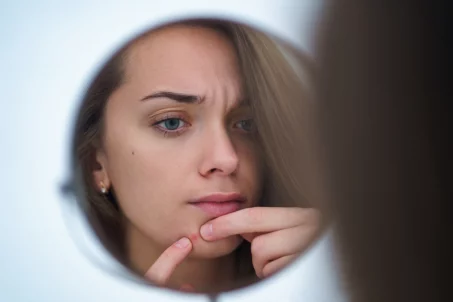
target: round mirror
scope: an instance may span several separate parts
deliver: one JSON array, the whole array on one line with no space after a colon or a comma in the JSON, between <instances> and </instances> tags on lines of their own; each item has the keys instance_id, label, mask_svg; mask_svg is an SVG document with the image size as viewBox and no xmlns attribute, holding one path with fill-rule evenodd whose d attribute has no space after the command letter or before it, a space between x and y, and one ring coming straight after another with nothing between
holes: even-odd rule
<instances>
[{"instance_id":1,"label":"round mirror","mask_svg":"<svg viewBox=\"0 0 453 302\"><path fill-rule=\"evenodd\" d=\"M313 72L309 58L285 41L248 25L224 19L187 19L160 25L138 35L113 52L100 68L82 95L73 134L71 180L65 187L66 192L71 192L77 208L85 218L89 229L119 266L122 276L149 284L196 293L216 293L234 290L273 276L289 265L310 247L321 230L321 214L316 210L317 202L310 192L309 156L306 146ZM89 247L84 249L95 262L102 263L104 254L98 254ZM86 241L76 236L76 244L84 246Z\"/></svg>"}]
</instances>

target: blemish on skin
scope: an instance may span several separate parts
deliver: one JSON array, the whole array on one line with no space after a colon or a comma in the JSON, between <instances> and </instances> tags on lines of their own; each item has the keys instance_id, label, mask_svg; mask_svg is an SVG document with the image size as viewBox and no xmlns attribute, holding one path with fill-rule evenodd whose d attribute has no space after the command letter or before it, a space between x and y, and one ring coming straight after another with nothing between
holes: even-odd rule
<instances>
[{"instance_id":1,"label":"blemish on skin","mask_svg":"<svg viewBox=\"0 0 453 302\"><path fill-rule=\"evenodd\" d=\"M189 237L189 238L193 244L195 242L198 240L198 235L196 234L191 234Z\"/></svg>"},{"instance_id":2,"label":"blemish on skin","mask_svg":"<svg viewBox=\"0 0 453 302\"><path fill-rule=\"evenodd\" d=\"M132 155L135 155L135 153L136 152L132 151Z\"/></svg>"}]
</instances>

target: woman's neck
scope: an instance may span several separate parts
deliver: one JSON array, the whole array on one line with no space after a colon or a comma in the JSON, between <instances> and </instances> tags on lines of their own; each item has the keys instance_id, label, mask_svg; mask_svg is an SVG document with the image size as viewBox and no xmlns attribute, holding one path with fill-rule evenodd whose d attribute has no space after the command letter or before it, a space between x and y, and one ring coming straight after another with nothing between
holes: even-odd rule
<instances>
[{"instance_id":1,"label":"woman's neck","mask_svg":"<svg viewBox=\"0 0 453 302\"><path fill-rule=\"evenodd\" d=\"M223 257L211 259L203 259L188 257L180 264L172 274L166 287L179 289L183 285L189 284L198 292L216 292L230 289L235 278L236 269L235 260L235 252ZM126 253L128 262L131 268L138 273L142 275L146 272L165 250L165 247L161 247L143 234L132 225L128 224L125 234Z\"/></svg>"}]
</instances>

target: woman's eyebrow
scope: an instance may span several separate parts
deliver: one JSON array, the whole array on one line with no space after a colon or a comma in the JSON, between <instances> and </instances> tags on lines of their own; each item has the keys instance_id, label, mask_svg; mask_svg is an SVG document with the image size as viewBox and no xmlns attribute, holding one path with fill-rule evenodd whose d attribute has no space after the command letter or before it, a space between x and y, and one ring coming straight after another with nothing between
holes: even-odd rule
<instances>
[{"instance_id":1,"label":"woman's eyebrow","mask_svg":"<svg viewBox=\"0 0 453 302\"><path fill-rule=\"evenodd\" d=\"M238 102L231 108L234 109L238 109L250 107L251 104L249 99L247 98L240 98Z\"/></svg>"},{"instance_id":2,"label":"woman's eyebrow","mask_svg":"<svg viewBox=\"0 0 453 302\"><path fill-rule=\"evenodd\" d=\"M142 101L146 101L151 99L160 98L165 98L173 100L178 102L192 104L198 104L202 103L203 99L203 98L199 96L186 94L167 91L160 91L144 97L140 100Z\"/></svg>"}]
</instances>

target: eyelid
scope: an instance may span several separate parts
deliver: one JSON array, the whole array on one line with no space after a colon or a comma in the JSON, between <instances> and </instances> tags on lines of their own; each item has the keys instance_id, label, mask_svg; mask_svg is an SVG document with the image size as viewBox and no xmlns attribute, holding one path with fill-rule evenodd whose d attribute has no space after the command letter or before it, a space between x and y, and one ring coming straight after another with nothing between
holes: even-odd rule
<instances>
[{"instance_id":1,"label":"eyelid","mask_svg":"<svg viewBox=\"0 0 453 302\"><path fill-rule=\"evenodd\" d=\"M229 118L229 120L228 124L233 124L233 125L241 121L243 121L254 120L254 116L249 112L241 112L233 115Z\"/></svg>"},{"instance_id":2,"label":"eyelid","mask_svg":"<svg viewBox=\"0 0 453 302\"><path fill-rule=\"evenodd\" d=\"M168 112L164 112L156 114L149 116L148 120L150 125L154 125L160 122L164 121L168 119L175 118L183 120L186 124L191 124L189 116L184 112L180 111L170 111Z\"/></svg>"},{"instance_id":3,"label":"eyelid","mask_svg":"<svg viewBox=\"0 0 453 302\"><path fill-rule=\"evenodd\" d=\"M228 115L228 119L231 123L231 121L235 121L253 119L254 115L251 107L249 106L242 106L240 107L235 109L231 111Z\"/></svg>"}]
</instances>

